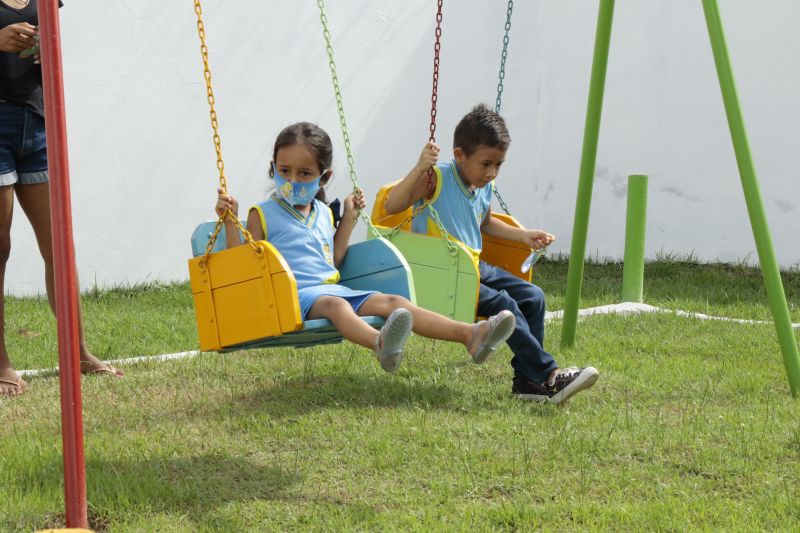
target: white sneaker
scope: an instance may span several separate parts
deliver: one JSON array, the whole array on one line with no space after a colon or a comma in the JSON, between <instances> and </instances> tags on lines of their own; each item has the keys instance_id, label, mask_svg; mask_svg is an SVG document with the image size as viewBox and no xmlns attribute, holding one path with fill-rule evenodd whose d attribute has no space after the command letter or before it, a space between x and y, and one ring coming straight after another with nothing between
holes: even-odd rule
<instances>
[{"instance_id":1,"label":"white sneaker","mask_svg":"<svg viewBox=\"0 0 800 533\"><path fill-rule=\"evenodd\" d=\"M387 372L393 372L399 367L403 357L403 349L406 342L411 333L413 325L413 318L411 313L405 308L398 308L392 312L386 320L377 337L375 351L382 368Z\"/></svg>"}]
</instances>

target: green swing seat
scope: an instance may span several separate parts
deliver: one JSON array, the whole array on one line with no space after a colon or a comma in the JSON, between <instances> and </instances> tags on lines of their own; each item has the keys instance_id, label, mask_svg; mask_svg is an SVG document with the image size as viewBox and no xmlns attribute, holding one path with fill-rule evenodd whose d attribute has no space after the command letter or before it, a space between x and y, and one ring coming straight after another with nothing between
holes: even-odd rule
<instances>
[{"instance_id":1,"label":"green swing seat","mask_svg":"<svg viewBox=\"0 0 800 533\"><path fill-rule=\"evenodd\" d=\"M448 243L444 238L411 232L411 208L397 214L388 214L384 206L386 198L397 182L393 182L382 187L376 196L371 218L377 230L401 251L411 268L418 296L417 305L463 322L472 322L476 320L480 280L478 260L464 244L451 237ZM533 269L524 274L519 268L531 250L521 243L484 235L480 260L499 267L528 282L532 281ZM515 227L522 227L520 223L511 216L493 213L493 217Z\"/></svg>"}]
</instances>

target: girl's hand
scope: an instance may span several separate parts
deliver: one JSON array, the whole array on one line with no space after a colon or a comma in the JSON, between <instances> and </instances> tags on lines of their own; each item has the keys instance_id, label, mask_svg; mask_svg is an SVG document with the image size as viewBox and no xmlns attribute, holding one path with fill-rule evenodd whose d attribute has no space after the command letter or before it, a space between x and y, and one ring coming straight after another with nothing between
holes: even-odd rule
<instances>
[{"instance_id":1,"label":"girl's hand","mask_svg":"<svg viewBox=\"0 0 800 533\"><path fill-rule=\"evenodd\" d=\"M415 168L421 173L426 171L438 163L440 148L438 145L432 142L428 142L423 148Z\"/></svg>"},{"instance_id":2,"label":"girl's hand","mask_svg":"<svg viewBox=\"0 0 800 533\"><path fill-rule=\"evenodd\" d=\"M12 24L0 29L0 51L4 52L17 53L35 46L36 42L34 38L38 31L36 27L24 22L20 23Z\"/></svg>"},{"instance_id":3,"label":"girl's hand","mask_svg":"<svg viewBox=\"0 0 800 533\"><path fill-rule=\"evenodd\" d=\"M358 209L364 209L366 206L366 202L364 197L363 190L359 188L351 194L345 199L344 206L343 220L354 223L357 219L358 215Z\"/></svg>"},{"instance_id":4,"label":"girl's hand","mask_svg":"<svg viewBox=\"0 0 800 533\"><path fill-rule=\"evenodd\" d=\"M532 229L528 230L525 230L524 243L534 250L540 250L548 246L555 241L555 237L553 235L541 230Z\"/></svg>"},{"instance_id":5,"label":"girl's hand","mask_svg":"<svg viewBox=\"0 0 800 533\"><path fill-rule=\"evenodd\" d=\"M231 196L227 195L223 189L219 187L218 192L218 200L215 209L218 216L221 216L228 210L238 217L238 202Z\"/></svg>"}]
</instances>

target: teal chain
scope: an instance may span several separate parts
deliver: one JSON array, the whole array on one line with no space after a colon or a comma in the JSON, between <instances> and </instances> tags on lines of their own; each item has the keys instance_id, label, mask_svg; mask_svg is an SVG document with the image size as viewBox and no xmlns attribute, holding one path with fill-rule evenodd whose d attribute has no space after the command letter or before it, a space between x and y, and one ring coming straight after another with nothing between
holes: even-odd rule
<instances>
[{"instance_id":1,"label":"teal chain","mask_svg":"<svg viewBox=\"0 0 800 533\"><path fill-rule=\"evenodd\" d=\"M353 185L353 191L356 192L359 188L354 159L351 148L350 138L346 122L343 100L335 63L333 50L331 36L328 26L328 22L324 6L324 0L317 0L320 13L320 20L322 25L329 65L335 94L343 141L345 147L350 179ZM360 207L357 212L374 236L381 236L373 225L370 218Z\"/></svg>"},{"instance_id":2,"label":"teal chain","mask_svg":"<svg viewBox=\"0 0 800 533\"><path fill-rule=\"evenodd\" d=\"M497 93L495 111L499 114L502 103L502 96L504 89L505 69L508 52L513 6L513 0L508 0L507 15L505 26L505 33L503 39L503 47L501 55L501 60L499 72L499 78L497 88ZM501 207L507 215L511 215L508 206L502 197L495 183L494 193Z\"/></svg>"},{"instance_id":3,"label":"teal chain","mask_svg":"<svg viewBox=\"0 0 800 533\"><path fill-rule=\"evenodd\" d=\"M495 110L498 114L501 110L502 100L502 96L504 89L505 67L507 58L513 8L513 0L509 0L507 10L507 16L505 24L505 33L503 39L503 44L497 89L497 93Z\"/></svg>"}]
</instances>

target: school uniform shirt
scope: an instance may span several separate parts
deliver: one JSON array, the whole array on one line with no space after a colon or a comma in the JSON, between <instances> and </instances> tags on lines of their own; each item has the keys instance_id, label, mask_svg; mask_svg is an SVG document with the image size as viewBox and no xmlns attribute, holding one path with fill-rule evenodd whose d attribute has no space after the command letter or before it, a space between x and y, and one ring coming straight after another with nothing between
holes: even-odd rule
<instances>
[{"instance_id":1,"label":"school uniform shirt","mask_svg":"<svg viewBox=\"0 0 800 533\"><path fill-rule=\"evenodd\" d=\"M284 200L274 196L250 208L258 212L265 237L283 256L294 275L297 284L300 303L304 319L315 302L322 296L337 296L346 299L356 311L376 291L356 291L337 284L341 276L334 265L333 246L334 226L333 215L329 207L319 200L314 200L309 214L307 218Z\"/></svg>"},{"instance_id":2,"label":"school uniform shirt","mask_svg":"<svg viewBox=\"0 0 800 533\"><path fill-rule=\"evenodd\" d=\"M471 191L461 178L454 160L448 163L440 163L433 168L436 184L430 203L437 212L442 224L449 234L466 245L477 259L482 249L481 225L490 209L494 183ZM412 220L412 231L441 237L441 232L431 216L429 210L425 209ZM419 207L425 199L416 202L415 207Z\"/></svg>"}]
</instances>

